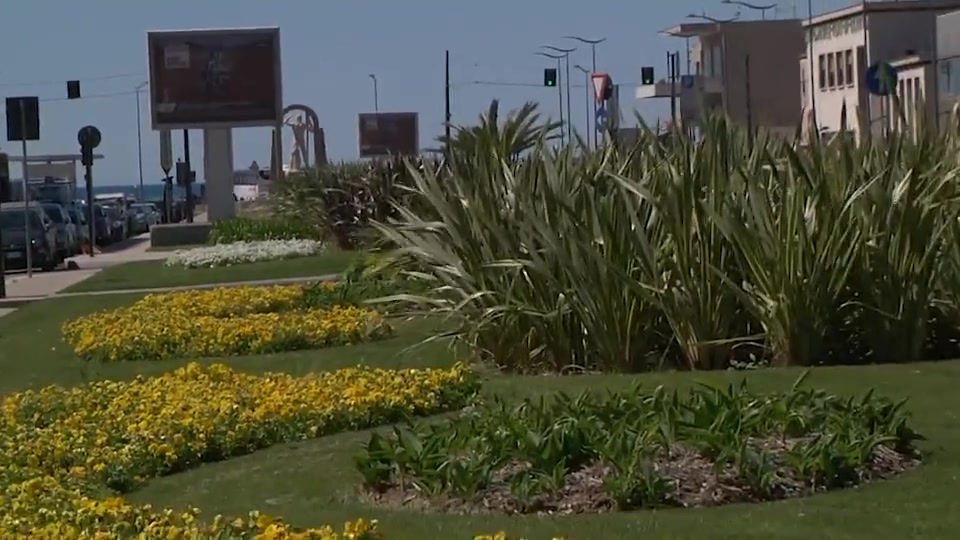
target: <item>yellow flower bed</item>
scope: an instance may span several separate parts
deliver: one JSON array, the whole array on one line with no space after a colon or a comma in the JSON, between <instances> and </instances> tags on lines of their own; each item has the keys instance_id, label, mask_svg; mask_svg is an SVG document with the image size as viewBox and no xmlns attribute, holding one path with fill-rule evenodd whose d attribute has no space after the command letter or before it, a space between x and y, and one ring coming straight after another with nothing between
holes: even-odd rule
<instances>
[{"instance_id":1,"label":"yellow flower bed","mask_svg":"<svg viewBox=\"0 0 960 540\"><path fill-rule=\"evenodd\" d=\"M127 307L95 313L66 323L63 327L64 339L81 359L105 361L160 360L174 358L215 357L271 353L354 343L390 335L391 329L380 312L358 307L338 306L322 309L298 309L305 290L303 286L276 286L272 287L241 287L179 292L149 295Z\"/></svg>"},{"instance_id":2,"label":"yellow flower bed","mask_svg":"<svg viewBox=\"0 0 960 540\"><path fill-rule=\"evenodd\" d=\"M182 513L128 504L118 496L156 477L283 442L300 440L351 429L360 429L397 420L408 415L426 415L462 406L476 389L476 379L463 367L428 370L386 370L355 368L300 377L283 374L248 375L218 364L207 368L194 363L166 375L123 382L99 382L71 389L53 387L11 395L0 402L0 539L69 540L241 538L284 539L304 538L345 539L371 538L368 524L351 524L351 529L337 537L329 527L291 535L284 525L254 512L249 519L232 520L216 517L201 526L196 508Z\"/></svg>"}]
</instances>

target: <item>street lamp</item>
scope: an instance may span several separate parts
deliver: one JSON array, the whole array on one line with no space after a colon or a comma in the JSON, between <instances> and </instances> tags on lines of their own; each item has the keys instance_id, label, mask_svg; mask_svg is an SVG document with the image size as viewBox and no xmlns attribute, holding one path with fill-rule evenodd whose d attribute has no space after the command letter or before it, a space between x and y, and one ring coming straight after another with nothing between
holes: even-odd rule
<instances>
[{"instance_id":1,"label":"street lamp","mask_svg":"<svg viewBox=\"0 0 960 540\"><path fill-rule=\"evenodd\" d=\"M587 137L587 144L589 148L590 136L590 92L591 80L590 82L591 71L578 64L573 67L585 74L585 96L586 100L585 117L586 122L585 126Z\"/></svg>"},{"instance_id":2,"label":"street lamp","mask_svg":"<svg viewBox=\"0 0 960 540\"><path fill-rule=\"evenodd\" d=\"M547 45L540 47L542 48L562 53L566 66L565 74L566 78L567 104L568 130L568 135L572 142L572 118L571 113L570 80L570 53L576 51L576 48L565 49Z\"/></svg>"},{"instance_id":3,"label":"street lamp","mask_svg":"<svg viewBox=\"0 0 960 540\"><path fill-rule=\"evenodd\" d=\"M369 78L372 79L375 110L375 113L379 113L378 85L378 81L375 74L369 74Z\"/></svg>"},{"instance_id":4,"label":"street lamp","mask_svg":"<svg viewBox=\"0 0 960 540\"><path fill-rule=\"evenodd\" d=\"M597 63L596 46L606 41L607 38L590 39L572 35L570 36L565 36L565 39L571 39L585 44L590 45L592 59L591 70L592 74L597 72ZM598 148L598 131L595 124L593 133L594 147ZM594 99L593 112L595 117L597 111L598 97L594 89ZM588 78L588 86L591 86Z\"/></svg>"},{"instance_id":5,"label":"street lamp","mask_svg":"<svg viewBox=\"0 0 960 540\"><path fill-rule=\"evenodd\" d=\"M139 174L139 199L141 203L145 200L144 195L143 158L142 145L141 111L140 113L141 105L140 94L144 87L148 85L148 81L145 81L135 87L136 107L137 131L138 162ZM88 199L93 200L92 194L88 194Z\"/></svg>"},{"instance_id":6,"label":"street lamp","mask_svg":"<svg viewBox=\"0 0 960 540\"><path fill-rule=\"evenodd\" d=\"M701 14L691 14L687 15L687 19L698 19L717 24L729 23L738 20L740 16L739 11L735 16L729 19L718 19L707 15L703 13Z\"/></svg>"},{"instance_id":7,"label":"street lamp","mask_svg":"<svg viewBox=\"0 0 960 540\"><path fill-rule=\"evenodd\" d=\"M734 5L744 7L753 10L761 12L761 18L765 20L765 15L766 11L776 9L779 4L773 3L775 4L762 5L754 4L740 0L720 0L720 3L730 5Z\"/></svg>"},{"instance_id":8,"label":"street lamp","mask_svg":"<svg viewBox=\"0 0 960 540\"><path fill-rule=\"evenodd\" d=\"M559 84L557 85L559 101L559 110L561 126L561 143L565 143L565 133L562 128L564 122L563 99L563 86ZM561 60L565 57L560 55L555 55L539 51L534 53L536 55L545 57L556 60L557 64L557 69L559 73L561 66Z\"/></svg>"}]
</instances>

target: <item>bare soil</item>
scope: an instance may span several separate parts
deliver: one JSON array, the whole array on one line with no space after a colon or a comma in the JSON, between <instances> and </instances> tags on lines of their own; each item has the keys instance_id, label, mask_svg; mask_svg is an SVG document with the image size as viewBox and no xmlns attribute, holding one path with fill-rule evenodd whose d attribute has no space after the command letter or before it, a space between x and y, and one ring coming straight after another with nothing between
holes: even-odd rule
<instances>
[{"instance_id":1,"label":"bare soil","mask_svg":"<svg viewBox=\"0 0 960 540\"><path fill-rule=\"evenodd\" d=\"M544 492L521 499L510 488L513 479L530 471L530 463L513 461L496 471L487 487L470 499L446 494L429 498L414 488L409 481L403 489L398 485L388 486L378 492L366 491L363 497L376 504L389 507L402 507L462 514L480 514L484 513L565 515L617 511L617 504L607 491L606 484L614 469L608 464L595 462L568 473L561 488L555 492ZM651 462L653 469L668 485L666 500L657 502L655 506L692 507L715 506L734 503L749 503L809 496L827 489L811 479L802 478L786 463L785 454L797 441L774 439L754 441L754 447L768 456L776 465L776 479L769 490L759 494L738 472L735 466L728 464L718 468L698 451L682 444L675 445ZM842 487L852 487L873 481L888 479L915 468L922 462L918 453L903 454L887 447L881 447L875 451L870 464L858 471L857 478Z\"/></svg>"}]
</instances>

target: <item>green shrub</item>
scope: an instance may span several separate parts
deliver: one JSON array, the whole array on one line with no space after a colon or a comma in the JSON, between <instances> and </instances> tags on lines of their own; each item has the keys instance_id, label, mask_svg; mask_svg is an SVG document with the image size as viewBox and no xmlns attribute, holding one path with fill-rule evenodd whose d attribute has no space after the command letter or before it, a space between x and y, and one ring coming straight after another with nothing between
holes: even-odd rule
<instances>
[{"instance_id":1,"label":"green shrub","mask_svg":"<svg viewBox=\"0 0 960 540\"><path fill-rule=\"evenodd\" d=\"M256 219L240 217L217 222L212 225L210 236L210 243L215 244L272 240L315 239L321 239L320 231L308 223L291 218L260 218Z\"/></svg>"},{"instance_id":2,"label":"green shrub","mask_svg":"<svg viewBox=\"0 0 960 540\"><path fill-rule=\"evenodd\" d=\"M532 106L499 121L495 109L477 126L459 129L450 166L442 175L430 170L411 172L413 203L392 222L376 224L385 241L417 266L411 276L430 290L405 302L460 322L459 336L479 355L510 371L635 371L663 368L716 369L757 364L808 366L829 363L907 362L960 356L957 340L960 287L960 134L922 132L916 141L897 134L853 143L846 137L815 141L807 149L761 134L752 135L720 118L709 120L696 140L681 135L663 138L644 128L634 146L609 145L595 152L570 146L555 150L546 143L553 127L540 122Z\"/></svg>"},{"instance_id":3,"label":"green shrub","mask_svg":"<svg viewBox=\"0 0 960 540\"><path fill-rule=\"evenodd\" d=\"M377 500L407 503L415 498L457 511L574 513L662 506L699 506L797 497L899 474L919 463L912 444L920 438L908 425L903 405L869 394L859 399L848 399L801 387L803 376L789 392L775 395L755 395L743 384L726 388L702 386L688 393L634 390L607 394L584 393L576 397L563 395L510 405L500 400L471 408L445 423L419 421L385 435L374 433L354 461L367 489Z\"/></svg>"},{"instance_id":4,"label":"green shrub","mask_svg":"<svg viewBox=\"0 0 960 540\"><path fill-rule=\"evenodd\" d=\"M275 186L271 195L276 212L311 224L336 242L341 249L352 249L368 246L378 238L371 234L369 228L372 222L385 222L398 216L395 204L401 204L408 208L413 204L409 191L411 170L437 170L440 166L438 161L394 159L371 162L345 163L314 168L287 176Z\"/></svg>"}]
</instances>

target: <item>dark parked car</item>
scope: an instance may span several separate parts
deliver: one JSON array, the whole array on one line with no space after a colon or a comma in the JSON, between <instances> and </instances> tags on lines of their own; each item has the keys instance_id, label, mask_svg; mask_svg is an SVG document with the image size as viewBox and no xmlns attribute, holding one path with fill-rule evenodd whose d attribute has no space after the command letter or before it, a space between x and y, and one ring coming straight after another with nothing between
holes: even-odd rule
<instances>
[{"instance_id":1,"label":"dark parked car","mask_svg":"<svg viewBox=\"0 0 960 540\"><path fill-rule=\"evenodd\" d=\"M95 240L96 245L103 246L110 244L112 239L112 223L105 209L100 204L94 204L93 207L94 216ZM87 213L86 206L83 211Z\"/></svg>"},{"instance_id":2,"label":"dark parked car","mask_svg":"<svg viewBox=\"0 0 960 540\"><path fill-rule=\"evenodd\" d=\"M76 228L76 232L78 243L81 247L89 243L89 229L87 223L88 223L85 208L77 205L72 205L67 207L67 211Z\"/></svg>"},{"instance_id":3,"label":"dark parked car","mask_svg":"<svg viewBox=\"0 0 960 540\"><path fill-rule=\"evenodd\" d=\"M27 269L27 250L30 250L32 267L48 271L53 270L61 262L56 255L56 233L49 219L41 208L35 205L30 206L25 220L23 204L15 205L0 204L0 228L2 228L2 254L6 269L15 270ZM29 239L25 221L29 220Z\"/></svg>"},{"instance_id":4,"label":"dark parked car","mask_svg":"<svg viewBox=\"0 0 960 540\"><path fill-rule=\"evenodd\" d=\"M62 205L56 203L42 202L40 205L52 222L56 233L57 255L62 260L76 255L79 251L79 243L77 239L76 227L72 221L67 211Z\"/></svg>"},{"instance_id":5,"label":"dark parked car","mask_svg":"<svg viewBox=\"0 0 960 540\"><path fill-rule=\"evenodd\" d=\"M121 209L114 205L101 205L104 212L107 223L111 242L120 242L124 240L128 237L128 228L127 219Z\"/></svg>"}]
</instances>

